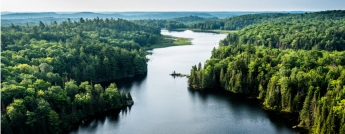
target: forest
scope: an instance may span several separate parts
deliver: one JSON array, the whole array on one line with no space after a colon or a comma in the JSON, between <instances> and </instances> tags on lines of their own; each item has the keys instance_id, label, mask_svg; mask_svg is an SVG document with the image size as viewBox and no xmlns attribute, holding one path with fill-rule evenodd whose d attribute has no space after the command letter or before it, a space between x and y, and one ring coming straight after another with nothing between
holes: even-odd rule
<instances>
[{"instance_id":1,"label":"forest","mask_svg":"<svg viewBox=\"0 0 345 134\"><path fill-rule=\"evenodd\" d=\"M218 18L216 17L202 17L190 15L191 16L178 17L176 18L159 20L153 19L135 20L133 20L131 21L137 24L152 27L156 27L171 30L177 29L188 28L188 24L193 23L199 22L207 20L218 20Z\"/></svg>"},{"instance_id":2,"label":"forest","mask_svg":"<svg viewBox=\"0 0 345 134\"><path fill-rule=\"evenodd\" d=\"M345 134L345 82L345 19L340 17L344 15L344 11L328 11L310 14L296 15L297 19L292 21L278 21L264 22L254 25L250 25L236 32L228 34L226 38L220 42L219 48L213 49L211 58L205 62L203 67L201 63L192 67L188 81L189 87L196 90L201 89L217 90L220 89L236 93L242 93L254 96L261 101L264 108L270 110L285 113L298 113L299 115L297 126L306 129L311 133L331 134L336 133ZM290 14L282 18L289 18ZM271 18L267 18L263 20L268 20Z\"/></svg>"},{"instance_id":3,"label":"forest","mask_svg":"<svg viewBox=\"0 0 345 134\"><path fill-rule=\"evenodd\" d=\"M265 22L295 22L319 20L339 20L345 17L345 11L343 10L333 10L331 11L313 12L307 13L309 12L303 13L269 13L253 14L249 14L231 17L218 20L205 20L205 21L188 24L188 27L193 29L214 30L239 30L246 27L246 26L258 24Z\"/></svg>"},{"instance_id":4,"label":"forest","mask_svg":"<svg viewBox=\"0 0 345 134\"><path fill-rule=\"evenodd\" d=\"M194 16L193 22L194 21L212 20L220 18L226 18L232 16L236 16L244 14L256 13L254 12L74 12L76 13L62 12L57 13L55 12L1 12L1 26L10 26L11 24L18 25L24 25L28 24L33 25L39 24L39 21L43 22L48 24L55 21L60 23L68 19L68 18L73 21L78 21L81 17L85 19L87 18L90 19L96 18L98 17L103 19L110 18L119 18L129 20L159 20L182 21L189 20L190 16Z\"/></svg>"},{"instance_id":5,"label":"forest","mask_svg":"<svg viewBox=\"0 0 345 134\"><path fill-rule=\"evenodd\" d=\"M206 13L196 13L192 15L183 17L178 13L163 13L157 16L162 19L130 20L107 18L75 18L64 20L52 21L48 18L34 23L27 23L17 18L24 14L14 14L20 26L6 21L6 25L1 28L1 133L5 134L18 133L65 133L81 121L95 114L117 109L127 106L132 100L131 94L119 91L115 83L105 86L98 83L129 77L147 74L146 49L154 47L158 44L169 43L160 32L161 28L172 29L239 30L229 33L225 39L221 40L218 48L212 51L212 57L202 65L193 66L188 81L189 87L196 90L208 89L213 90L223 89L235 93L242 93L254 96L261 101L264 108L270 110L287 113L299 113L297 126L308 130L312 133L345 133L345 11L336 10L318 12L297 14L293 13L272 13L250 14L221 19ZM156 16L155 12L149 13L144 17ZM188 42L189 38L175 40L182 42ZM229 13L213 13L223 17ZM174 14L174 18L167 18L166 14ZM28 20L34 21L41 20L38 18L32 18ZM136 12L126 14L136 15Z\"/></svg>"},{"instance_id":6,"label":"forest","mask_svg":"<svg viewBox=\"0 0 345 134\"><path fill-rule=\"evenodd\" d=\"M73 125L90 116L99 113L110 110L118 109L128 105L132 98L129 93L119 92L115 83L113 83L106 87L104 87L98 83L126 77L132 77L138 75L144 75L147 71L147 63L145 48L162 41L162 36L159 28L148 27L140 25L121 19L86 19L80 18L80 21L72 21L69 19L61 23L54 22L51 24L45 24L41 22L37 25L30 25L22 26L14 25L2 27L1 38L1 110L2 114L1 119L1 133L5 134L9 133L62 133L71 129Z\"/></svg>"},{"instance_id":7,"label":"forest","mask_svg":"<svg viewBox=\"0 0 345 134\"><path fill-rule=\"evenodd\" d=\"M252 25L265 23L270 22L274 22L278 23L283 22L298 22L324 20L340 20L345 18L345 11L341 10L334 10L332 11L313 12L309 13L307 12L303 14L301 13L268 13L252 14L248 14L237 16L230 17L222 19L218 19L217 17L210 17L188 16L169 19L158 20L154 19L136 20L132 20L134 23L141 24L146 26L164 28L169 30L178 29L183 29L206 30L240 30L248 26Z\"/></svg>"},{"instance_id":8,"label":"forest","mask_svg":"<svg viewBox=\"0 0 345 134\"><path fill-rule=\"evenodd\" d=\"M182 28L187 28L187 27L184 23L171 20L153 20L149 19L147 20L132 20L133 23L137 23L136 24L145 26L150 27L160 28L170 30Z\"/></svg>"}]
</instances>

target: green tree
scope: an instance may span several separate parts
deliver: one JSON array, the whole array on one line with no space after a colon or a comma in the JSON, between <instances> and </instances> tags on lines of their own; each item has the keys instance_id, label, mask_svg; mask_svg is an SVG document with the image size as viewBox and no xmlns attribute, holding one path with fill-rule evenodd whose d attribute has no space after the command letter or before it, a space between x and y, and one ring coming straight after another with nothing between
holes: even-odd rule
<instances>
[{"instance_id":1,"label":"green tree","mask_svg":"<svg viewBox=\"0 0 345 134\"><path fill-rule=\"evenodd\" d=\"M61 120L60 122L58 113L54 112L56 111L50 110L48 117L49 117L48 120L49 127L48 127L50 132L48 133L56 134L60 133L60 126Z\"/></svg>"}]
</instances>

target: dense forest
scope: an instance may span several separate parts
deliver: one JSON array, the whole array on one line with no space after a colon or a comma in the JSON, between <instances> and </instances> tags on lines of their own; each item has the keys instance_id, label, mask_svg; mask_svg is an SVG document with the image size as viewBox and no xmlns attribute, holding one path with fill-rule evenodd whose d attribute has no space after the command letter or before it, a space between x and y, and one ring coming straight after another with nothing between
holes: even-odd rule
<instances>
[{"instance_id":1,"label":"dense forest","mask_svg":"<svg viewBox=\"0 0 345 134\"><path fill-rule=\"evenodd\" d=\"M191 16L187 16L175 18L169 19L169 20L183 23L187 23L198 22L208 20L217 20L220 18L214 17L208 17L206 18L197 16L189 15Z\"/></svg>"},{"instance_id":2,"label":"dense forest","mask_svg":"<svg viewBox=\"0 0 345 134\"><path fill-rule=\"evenodd\" d=\"M271 22L281 23L282 22L298 22L324 20L340 20L345 18L345 11L339 10L334 10L332 11L327 11L307 13L269 13L255 14L251 14L236 16L231 17L223 19L218 19L217 17L213 17L205 18L197 16L188 16L162 20L148 19L150 20L133 20L133 22L138 24L152 27L156 27L168 29L182 29L180 28L189 29L212 30L239 30L247 27L247 26L264 23Z\"/></svg>"},{"instance_id":3,"label":"dense forest","mask_svg":"<svg viewBox=\"0 0 345 134\"><path fill-rule=\"evenodd\" d=\"M135 23L139 25L143 25L143 26L159 28L171 30L171 29L186 28L188 27L184 24L185 23L169 20L154 20L148 19L150 20L132 20L133 23Z\"/></svg>"},{"instance_id":4,"label":"dense forest","mask_svg":"<svg viewBox=\"0 0 345 134\"><path fill-rule=\"evenodd\" d=\"M291 22L279 22L265 23L254 25L249 26L239 31L228 34L226 39L222 40L222 44L226 45L249 44L257 46L263 46L271 48L291 49L320 50L336 50L340 51L345 50L345 38L344 40L345 32L342 26L345 24L344 19L340 20L331 20L321 21L317 20L313 21Z\"/></svg>"},{"instance_id":5,"label":"dense forest","mask_svg":"<svg viewBox=\"0 0 345 134\"><path fill-rule=\"evenodd\" d=\"M79 18L47 22L28 23L18 20L22 25L18 25L7 22L8 26L1 26L1 133L62 133L70 129L73 125L94 114L120 108L130 104L132 99L130 93L119 92L115 83L105 87L98 83L147 73L147 62L145 49L166 41L160 33L160 28L173 29L183 28L200 29L240 30L229 34L220 42L220 46L212 51L212 57L203 65L193 66L188 81L189 87L196 89L222 89L236 93L243 93L255 96L262 101L263 105L266 109L289 113L299 113L298 126L309 129L311 133L345 133L345 18L345 11L325 11L321 12L297 14L273 13L243 15L219 20L211 15L202 13L184 17L178 14L172 19L162 20L156 19L127 21L123 19L101 18L87 19ZM166 18L166 14L159 14L159 18ZM148 13L147 16L155 16L155 13ZM137 15L134 11L128 14Z\"/></svg>"},{"instance_id":6,"label":"dense forest","mask_svg":"<svg viewBox=\"0 0 345 134\"><path fill-rule=\"evenodd\" d=\"M230 33L225 39L220 42L219 48L213 50L211 58L203 65L193 66L188 81L190 89L222 89L236 93L243 93L255 96L262 101L263 106L267 109L282 112L299 114L298 122L298 126L308 129L312 133L318 133L329 134L336 133L345 134L345 128L345 46L345 19L340 19L337 17L344 16L344 11L330 11L310 14L296 15L294 16L311 16L302 21L295 21L279 22L275 21L249 26L235 33Z\"/></svg>"},{"instance_id":7,"label":"dense forest","mask_svg":"<svg viewBox=\"0 0 345 134\"><path fill-rule=\"evenodd\" d=\"M250 14L238 16L217 20L206 20L202 22L198 22L194 23L188 25L189 28L197 29L212 30L239 30L247 26L255 24L259 24L265 22L293 22L320 20L339 20L345 17L345 11L341 10L334 10L332 11L328 11L316 12L300 14L282 13L272 13L254 14Z\"/></svg>"},{"instance_id":8,"label":"dense forest","mask_svg":"<svg viewBox=\"0 0 345 134\"><path fill-rule=\"evenodd\" d=\"M189 15L191 16L187 16L175 18L162 20L149 19L143 20L133 20L131 21L137 24L151 27L155 27L162 28L170 30L175 29L188 28L187 24L189 24L195 22L199 22L207 20L218 20L218 18L216 17L209 17L205 18L197 16Z\"/></svg>"},{"instance_id":9,"label":"dense forest","mask_svg":"<svg viewBox=\"0 0 345 134\"><path fill-rule=\"evenodd\" d=\"M70 20L77 21L81 18L87 19L85 18L91 19L99 17L104 19L109 18L119 18L129 20L165 20L176 21L190 21L189 16L193 16L197 19L193 19L193 21L213 20L219 18L226 18L232 16L236 16L245 14L256 13L260 12L73 12L75 13L67 12L1 12L1 26L9 26L12 24L17 25L21 25L31 24L29 25L39 24L39 21L49 24L55 21L59 23L64 21L69 18Z\"/></svg>"},{"instance_id":10,"label":"dense forest","mask_svg":"<svg viewBox=\"0 0 345 134\"><path fill-rule=\"evenodd\" d=\"M106 88L96 83L147 73L147 64L146 53L143 48L148 47L161 41L162 37L159 28L146 27L121 19L86 19L80 18L80 21L72 21L69 19L61 23L52 22L53 24L48 25L41 22L37 25L31 26L30 25L22 26L13 25L6 27L2 27L1 38L1 110L2 114L1 119L1 133L5 134L10 133L60 133L70 129L74 124L87 117L96 113L100 113L112 109L118 109L126 105L132 99L130 94L117 91L116 84L112 84Z\"/></svg>"}]
</instances>

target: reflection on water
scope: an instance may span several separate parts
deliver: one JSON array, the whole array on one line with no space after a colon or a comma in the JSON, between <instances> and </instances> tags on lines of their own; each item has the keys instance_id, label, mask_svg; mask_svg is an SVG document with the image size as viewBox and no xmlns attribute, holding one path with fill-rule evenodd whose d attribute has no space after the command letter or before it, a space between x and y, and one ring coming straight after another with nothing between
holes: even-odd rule
<instances>
[{"instance_id":1,"label":"reflection on water","mask_svg":"<svg viewBox=\"0 0 345 134\"><path fill-rule=\"evenodd\" d=\"M209 101L218 102L226 102L228 107L231 109L236 109L233 111L233 115L237 121L242 119L240 118L244 118L257 119L255 118L263 116L261 117L269 118L271 122L273 122L277 130L282 130L286 129L286 122L282 121L280 117L273 114L267 111L262 111L260 106L260 102L256 99L251 99L247 96L243 94L237 94L221 90L214 90L216 91L206 90L201 91L197 90L189 90L189 95L195 100L193 101L198 101L203 103L203 105L209 105Z\"/></svg>"},{"instance_id":2,"label":"reflection on water","mask_svg":"<svg viewBox=\"0 0 345 134\"><path fill-rule=\"evenodd\" d=\"M198 64L199 62L203 63L210 58L212 49L217 46L219 40L225 38L225 34L202 33L198 33L191 31L175 32L171 32L163 30L161 33L181 37L192 38L192 45L155 49L151 51L152 55L149 55L148 70L148 74L139 77L123 79L115 82L121 91L130 92L134 101L134 105L121 110L105 113L90 121L86 122L71 132L73 134L95 133L102 134L106 133L151 134L167 134L171 133L175 134L206 133L294 133L295 131L288 127L284 121L276 116L262 110L257 100L251 99L247 99L244 95L231 93L219 90L211 91L199 91L189 90L187 84L187 78L183 77L172 78L169 74L174 71L184 74L189 74L191 66ZM109 85L109 83L102 83L103 87Z\"/></svg>"},{"instance_id":3,"label":"reflection on water","mask_svg":"<svg viewBox=\"0 0 345 134\"><path fill-rule=\"evenodd\" d=\"M118 80L105 82L104 82L100 84L104 87L110 86L109 85L112 83L116 83L117 87L120 89L125 89L129 90L134 86L140 86L145 79L146 79L147 75L148 74L144 74L142 75L137 75L134 77L129 77Z\"/></svg>"}]
</instances>

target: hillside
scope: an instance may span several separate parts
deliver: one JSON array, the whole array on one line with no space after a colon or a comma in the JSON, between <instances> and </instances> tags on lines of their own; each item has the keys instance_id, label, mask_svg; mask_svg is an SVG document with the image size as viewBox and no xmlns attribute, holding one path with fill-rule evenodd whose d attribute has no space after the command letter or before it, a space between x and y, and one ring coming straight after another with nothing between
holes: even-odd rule
<instances>
[{"instance_id":1,"label":"hillside","mask_svg":"<svg viewBox=\"0 0 345 134\"><path fill-rule=\"evenodd\" d=\"M330 11L315 12L309 13L273 13L251 14L243 15L212 21L207 21L195 23L189 25L188 24L189 28L198 29L213 30L211 29L224 30L239 30L247 26L261 23L266 22L291 22L300 21L321 20L339 20L344 18L345 16L345 11L341 10L334 10Z\"/></svg>"},{"instance_id":2,"label":"hillside","mask_svg":"<svg viewBox=\"0 0 345 134\"><path fill-rule=\"evenodd\" d=\"M296 15L298 19L293 19L287 22L276 21L276 20L246 27L235 33L230 33L225 39L221 41L218 48L213 50L211 59L207 60L204 66L200 65L192 67L190 76L188 80L189 87L193 89L207 89L214 90L221 89L236 93L243 93L250 96L254 96L261 101L264 108L268 110L285 113L298 113L300 117L293 120L300 123L294 125L308 130L312 133L344 133L345 131L345 69L345 26L345 19L340 19L343 15L344 11L329 11L303 15ZM278 17L286 20L292 15L279 15L285 17ZM298 16L309 16L299 18ZM263 20L270 20L267 17Z\"/></svg>"}]
</instances>

